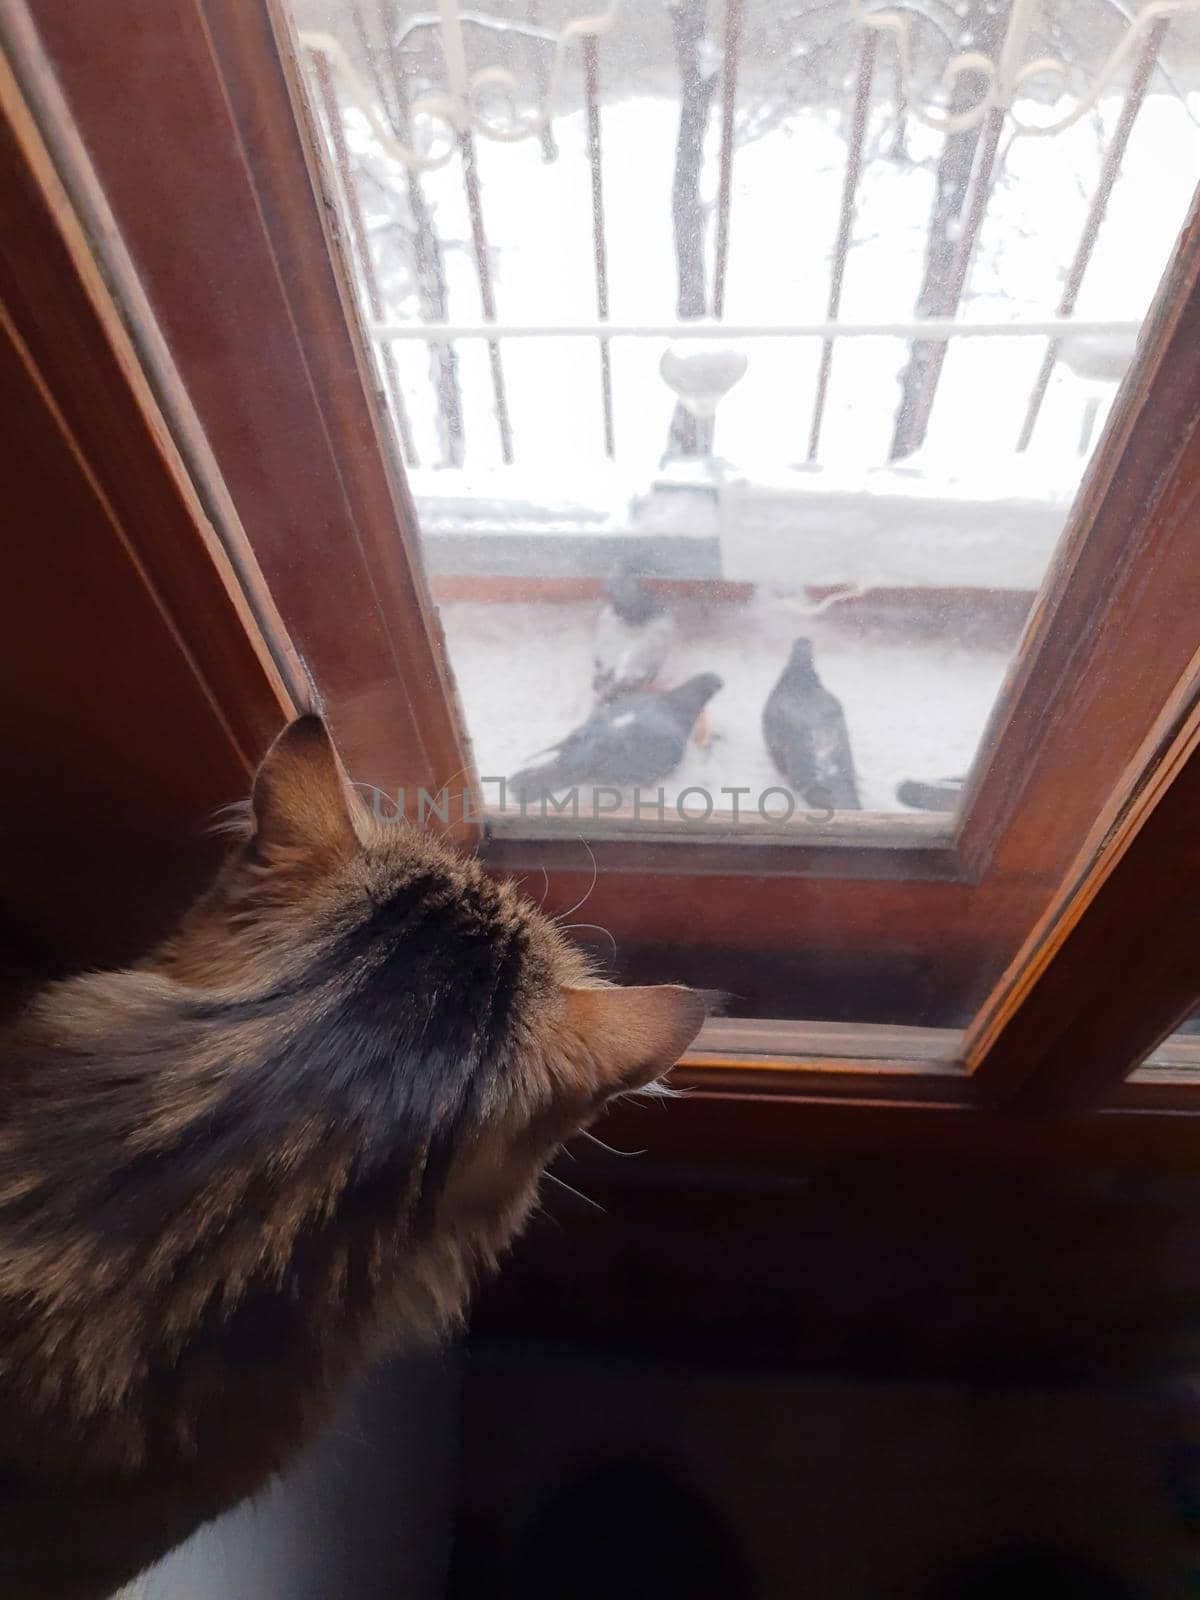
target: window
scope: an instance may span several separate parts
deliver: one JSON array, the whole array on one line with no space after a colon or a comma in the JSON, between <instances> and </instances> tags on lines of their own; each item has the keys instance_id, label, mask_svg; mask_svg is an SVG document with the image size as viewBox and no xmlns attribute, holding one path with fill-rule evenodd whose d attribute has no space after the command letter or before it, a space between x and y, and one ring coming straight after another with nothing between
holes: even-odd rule
<instances>
[{"instance_id":1,"label":"window","mask_svg":"<svg viewBox=\"0 0 1200 1600\"><path fill-rule=\"evenodd\" d=\"M1200 1017L1194 1009L1182 1022L1177 1030L1161 1041L1146 1057L1132 1075L1125 1092L1142 1100L1154 1103L1175 1103L1181 1098L1186 1105L1200 1079Z\"/></svg>"},{"instance_id":2,"label":"window","mask_svg":"<svg viewBox=\"0 0 1200 1600\"><path fill-rule=\"evenodd\" d=\"M435 180L388 163L372 148L408 109L418 149L442 49L423 22L398 75L375 32L358 39L352 6L284 14L269 0L119 0L118 14L35 0L4 22L28 117L31 184L61 182L109 296L197 493L195 541L238 603L208 629L239 628L295 705L317 688L353 775L385 795L471 797L431 816L573 924L617 976L680 979L731 992L730 1017L712 1026L688 1071L720 1106L743 1094L951 1115L1012 1103L1066 1109L1105 1101L1153 1116L1149 1083L1120 1080L1197 1002L1190 915L1200 870L1190 846L1200 562L1196 527L1200 241L1190 220L1169 254L1195 175L1186 49L1169 54L1190 5L1089 38L1095 105L1069 129L1016 139L1013 120L1066 118L1066 105L1024 76L1015 107L960 72L949 111L972 136L964 226L943 233L970 268L945 311L911 301L922 254L890 185L928 192L949 140L917 119L948 47L914 19L905 118L896 116L896 28L850 5L827 50L850 80L817 129L803 32L781 55L769 9L726 8L717 42L646 37L644 82L621 56L622 8L554 53L566 16L501 30L462 25L475 72L494 43L522 86L544 73L567 110L521 144L460 139ZM679 672L724 649L726 688L677 772L761 785L760 708L782 652L802 626L844 712L860 807L795 790L791 821L686 823L613 811L596 820L487 813L478 781L492 755L506 773L592 700L590 630L620 546L676 614ZM547 303L534 214L569 177L583 197L563 222L593 221L596 117L605 219L619 207L620 117L646 114L659 172L677 176L661 139L707 93L713 154L696 181L715 184L702 319L650 300L621 309L638 287L612 236L607 308ZM779 194L783 142L827 209L783 266L762 263L764 229L797 227ZM423 203L446 258L447 296L432 317L420 282L397 308L385 296L389 235L403 243L397 281L417 267ZM710 417L663 396L701 319L711 379L745 367ZM822 513L804 526L810 572L777 523L842 495L842 533L821 543ZM563 243L564 295L596 293L598 249ZM965 781L938 809L898 809L901 778ZM625 494L591 503L593 484L641 482L651 526L629 527ZM487 527L468 482L494 406ZM1091 371L1115 338L1131 362L1123 380L1079 375L1080 339ZM938 377L914 387L894 465L896 406L914 356ZM671 225L638 212L649 256L670 268ZM902 502L909 538L854 535L855 518L893 518ZM572 444L538 448L527 421L550 408ZM714 532L657 523L660 510L705 505ZM987 534L953 543L972 497L988 496ZM751 114L781 61L780 109L757 128ZM969 413L1013 420L961 453ZM550 485L555 471L589 491L559 518ZM866 325L871 284L887 278L887 329ZM506 78L479 81L479 115L493 118ZM1035 471L1055 491L1036 503L1010 490ZM505 381L514 460L506 464L496 375ZM1026 159L1070 136L1087 157ZM809 251L831 268L812 313ZM678 62L693 65L707 87L679 89ZM1046 51L1032 24L1021 49Z\"/></svg>"},{"instance_id":3,"label":"window","mask_svg":"<svg viewBox=\"0 0 1200 1600\"><path fill-rule=\"evenodd\" d=\"M505 831L527 835L558 821L590 836L652 829L698 840L748 831L819 846L866 812L945 825L956 814L991 716L1200 174L1187 6L1111 28L1097 13L1000 4L790 7L696 0L674 7L500 6L489 12L295 1L296 38L342 213L361 313L415 502L424 564L445 631L483 801ZM724 681L700 713L704 685L680 701L676 737L635 748L636 702L545 761L605 696L682 685L710 672Z\"/></svg>"}]
</instances>

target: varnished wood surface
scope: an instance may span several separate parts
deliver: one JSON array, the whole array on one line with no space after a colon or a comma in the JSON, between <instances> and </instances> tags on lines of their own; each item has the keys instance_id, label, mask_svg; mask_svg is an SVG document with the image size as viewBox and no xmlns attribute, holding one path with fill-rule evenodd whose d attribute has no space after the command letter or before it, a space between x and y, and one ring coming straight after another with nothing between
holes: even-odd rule
<instances>
[{"instance_id":1,"label":"varnished wood surface","mask_svg":"<svg viewBox=\"0 0 1200 1600\"><path fill-rule=\"evenodd\" d=\"M1200 1262L1195 1249L1200 1119L1147 1115L1009 1121L976 1111L748 1101L696 1093L667 1107L624 1108L596 1131L625 1155L608 1155L580 1141L553 1171L587 1201L550 1184L543 1193L543 1218L516 1247L502 1277L483 1296L472 1325L479 1336L559 1339L687 1363L961 1375L966 1377L1130 1375L1167 1368L1187 1355L1188 1328L1200 1301Z\"/></svg>"},{"instance_id":2,"label":"varnished wood surface","mask_svg":"<svg viewBox=\"0 0 1200 1600\"><path fill-rule=\"evenodd\" d=\"M386 448L361 350L348 319L348 293L326 201L317 191L284 60L264 7L179 0L121 0L116 9L37 0L27 8L34 44L21 64L27 74L52 73L89 154L284 625L311 674L353 772L386 787L460 781L469 767L449 705L436 629L413 565L408 503L385 466Z\"/></svg>"},{"instance_id":3,"label":"varnished wood surface","mask_svg":"<svg viewBox=\"0 0 1200 1600\"><path fill-rule=\"evenodd\" d=\"M0 435L7 503L0 654L2 658L4 782L0 787L0 830L4 843L0 908L15 955L52 968L136 956L202 882L219 848L206 832L216 807L245 794L260 748L288 715L289 698L230 571L215 557L213 532L20 93L4 67L0 128L0 387L6 423Z\"/></svg>"}]
</instances>

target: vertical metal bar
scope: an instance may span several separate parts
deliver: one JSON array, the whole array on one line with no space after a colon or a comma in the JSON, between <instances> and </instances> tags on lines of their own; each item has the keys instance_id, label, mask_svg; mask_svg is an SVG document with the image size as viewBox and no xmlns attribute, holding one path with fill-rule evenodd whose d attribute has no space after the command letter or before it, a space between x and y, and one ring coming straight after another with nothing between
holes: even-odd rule
<instances>
[{"instance_id":1,"label":"vertical metal bar","mask_svg":"<svg viewBox=\"0 0 1200 1600\"><path fill-rule=\"evenodd\" d=\"M547 49L542 41L530 38L527 56L529 67L534 81L538 102L544 102L550 89L550 75ZM548 163L556 159L558 151L555 139L552 118L548 118L539 133L543 161ZM540 0L527 0L526 18L529 24L534 27L541 22L541 11Z\"/></svg>"},{"instance_id":2,"label":"vertical metal bar","mask_svg":"<svg viewBox=\"0 0 1200 1600\"><path fill-rule=\"evenodd\" d=\"M1007 111L1007 107L993 107L988 111L976 149L970 189L960 234L947 276L945 288L952 315L957 313L991 191L1000 137ZM920 440L925 438L949 341L942 340L928 344L908 423L910 433Z\"/></svg>"},{"instance_id":3,"label":"vertical metal bar","mask_svg":"<svg viewBox=\"0 0 1200 1600\"><path fill-rule=\"evenodd\" d=\"M323 53L314 52L311 58L330 134L339 184L356 254L358 258L372 321L378 322L383 314L383 303L359 201L330 66ZM389 341L384 341L379 353L384 375L385 388L406 465L417 466L419 462L403 397L395 354Z\"/></svg>"},{"instance_id":4,"label":"vertical metal bar","mask_svg":"<svg viewBox=\"0 0 1200 1600\"><path fill-rule=\"evenodd\" d=\"M734 126L743 6L743 0L726 0L724 48L722 71L722 115L713 306L713 316L719 320L723 316L730 231L734 137Z\"/></svg>"},{"instance_id":5,"label":"vertical metal bar","mask_svg":"<svg viewBox=\"0 0 1200 1600\"><path fill-rule=\"evenodd\" d=\"M467 109L470 103L470 87L464 35L458 0L438 0L439 34L445 65L447 88L452 105L458 108L465 129Z\"/></svg>"},{"instance_id":6,"label":"vertical metal bar","mask_svg":"<svg viewBox=\"0 0 1200 1600\"><path fill-rule=\"evenodd\" d=\"M1063 292L1057 307L1057 316L1068 316L1073 313L1083 279L1090 261L1134 124L1145 97L1158 54L1169 26L1169 19L1163 18L1156 22L1151 28L1133 71L1117 125L1103 159L1100 176L1088 210L1075 253L1066 276ZM1059 341L1055 339L1049 342L1031 393L1017 443L1017 451L1027 450L1057 361Z\"/></svg>"},{"instance_id":7,"label":"vertical metal bar","mask_svg":"<svg viewBox=\"0 0 1200 1600\"><path fill-rule=\"evenodd\" d=\"M485 321L493 323L497 320L494 290L484 223L475 142L470 129L463 129L458 136L462 157L464 183L471 225L473 252L480 291L482 314ZM488 350L497 421L504 464L513 464L513 443L503 370L498 340L488 340Z\"/></svg>"},{"instance_id":8,"label":"vertical metal bar","mask_svg":"<svg viewBox=\"0 0 1200 1600\"><path fill-rule=\"evenodd\" d=\"M995 64L1001 99L1010 107L1015 96L1019 74L1026 57L1029 40L1038 6L1038 0L1010 0L1010 9L1008 22Z\"/></svg>"},{"instance_id":9,"label":"vertical metal bar","mask_svg":"<svg viewBox=\"0 0 1200 1600\"><path fill-rule=\"evenodd\" d=\"M418 172L406 167L407 194L413 222L412 250L419 307L424 320L444 323L449 320L449 304L442 250ZM437 396L439 441L444 465L461 466L465 456L465 439L457 353L453 343L430 340L428 346L432 378ZM403 56L396 40L394 28L381 18L387 39L388 58L395 101L395 131L405 146L411 146L410 100ZM387 0L380 0L381 12Z\"/></svg>"},{"instance_id":10,"label":"vertical metal bar","mask_svg":"<svg viewBox=\"0 0 1200 1600\"><path fill-rule=\"evenodd\" d=\"M679 320L702 319L709 314L711 304L706 283L705 221L701 192L704 145L718 75L708 70L705 59L708 0L672 0L668 7L680 91L671 197L671 219L676 269L677 313ZM709 458L712 453L714 417L697 417L678 400L673 410L663 462L681 458Z\"/></svg>"},{"instance_id":11,"label":"vertical metal bar","mask_svg":"<svg viewBox=\"0 0 1200 1600\"><path fill-rule=\"evenodd\" d=\"M834 245L826 319L834 321L839 314L845 271L853 224L857 191L860 180L870 104L871 85L877 47L877 29L864 27L860 30L858 60L838 227ZM806 460L813 463L817 457L832 363L833 338L823 340Z\"/></svg>"},{"instance_id":12,"label":"vertical metal bar","mask_svg":"<svg viewBox=\"0 0 1200 1600\"><path fill-rule=\"evenodd\" d=\"M593 231L593 245L597 314L600 321L606 322L609 317L609 293L605 221L602 178L600 117L599 110L599 61L598 40L595 35L586 35L582 42L587 116L588 151L591 180ZM611 459L615 452L610 341L604 337L599 341L605 454Z\"/></svg>"},{"instance_id":13,"label":"vertical metal bar","mask_svg":"<svg viewBox=\"0 0 1200 1600\"><path fill-rule=\"evenodd\" d=\"M381 106L395 128L394 108L389 104L386 81L380 67L376 42L372 38L364 15L358 0L350 0L350 13L357 41L377 92ZM387 21L381 7L380 14L381 31L386 37Z\"/></svg>"}]
</instances>

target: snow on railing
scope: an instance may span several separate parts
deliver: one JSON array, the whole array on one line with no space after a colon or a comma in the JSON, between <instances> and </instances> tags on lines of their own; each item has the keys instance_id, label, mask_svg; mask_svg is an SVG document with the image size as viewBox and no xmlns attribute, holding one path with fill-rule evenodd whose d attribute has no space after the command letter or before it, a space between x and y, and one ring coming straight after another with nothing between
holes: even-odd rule
<instances>
[{"instance_id":1,"label":"snow on railing","mask_svg":"<svg viewBox=\"0 0 1200 1600\"><path fill-rule=\"evenodd\" d=\"M1093 109L1142 39L1144 47L1162 33L1172 18L1200 10L1199 0L1152 0L1129 18L1129 27L1093 77L1088 89L1064 116L1045 122L1028 122L1017 116L1014 105L1023 87L1032 80L1052 80L1064 92L1071 72L1068 63L1056 55L1047 54L1025 60L1037 10L1037 0L1013 0L997 60L976 49L952 54L942 73L943 88L951 88L958 76L969 73L983 76L985 88L976 101L960 112L950 113L922 105L912 68L912 16L893 9L870 9L864 0L849 0L854 18L862 29L893 36L900 65L900 77L909 113L930 129L948 135L980 126L993 110L1010 116L1016 134L1044 138L1066 130Z\"/></svg>"},{"instance_id":2,"label":"snow on railing","mask_svg":"<svg viewBox=\"0 0 1200 1600\"><path fill-rule=\"evenodd\" d=\"M1136 319L1122 321L1058 317L1042 319L1005 319L977 320L938 318L880 321L834 321L750 323L731 321L686 321L619 323L609 321L537 322L371 323L367 331L378 341L478 338L559 338L584 337L666 339L673 341L736 341L765 338L922 338L941 342L960 337L1001 338L1019 336L1088 338L1114 336L1135 337L1141 325Z\"/></svg>"},{"instance_id":3,"label":"snow on railing","mask_svg":"<svg viewBox=\"0 0 1200 1600\"><path fill-rule=\"evenodd\" d=\"M440 0L435 12L411 16L386 40L391 89L373 61L373 90L341 43L329 33L301 32L329 128L341 194L364 283L370 332L377 346L403 452L411 464L417 459L391 350L398 341L425 340L433 353L446 459L462 460L461 406L456 397L456 340L486 339L502 458L514 458L500 341L562 337L595 339L599 354L605 453L614 454L614 426L610 344L613 339L725 342L779 337L822 340L808 443L808 460L817 460L834 353L840 339L891 336L911 341L891 450L892 459L912 453L925 439L949 340L1037 336L1048 344L1028 401L1016 448L1027 447L1064 341L1091 338L1132 350L1138 322L1075 319L1073 312L1130 136L1173 17L1200 11L1200 0L1152 0L1127 18L1128 27L1068 112L1037 122L1017 115L1016 100L1035 77L1066 91L1069 65L1057 55L1029 56L1037 0L954 7L962 23L942 76L944 107L923 101L914 68L910 10L872 7L868 0L845 0L856 35L856 66L846 127L847 154L824 321L740 323L723 319L732 212L735 115L744 0L724 0L715 257L711 297L704 294L702 259L689 287L681 256L677 320L615 324L610 318L601 139L599 40L618 26L619 0L557 30L462 9L455 0ZM549 142L561 76L574 45L581 48L592 202L595 320L568 323L499 321L474 137L507 143L535 135ZM994 182L1002 129L1014 138L1054 136L1092 110L1128 61L1131 65L1119 116L1101 155L1099 173L1053 319L973 322L958 315ZM853 322L840 317L842 288L859 196L866 131L882 39L893 45L901 113L961 144L955 208L930 217L930 255L936 230L947 260L936 284L923 283L919 315L907 321ZM395 322L384 316L341 119L342 104L355 105L382 149L406 169L416 225L417 275L425 287L421 321ZM459 153L483 320L461 322L448 316L440 243L421 197L420 176L450 162ZM539 71L536 103L523 115L521 85L508 66L468 69L465 30L524 35L552 52ZM718 69L702 66L704 5L698 5L699 27L685 37L687 4L673 8L684 101L698 99L693 212L697 212L700 151ZM422 32L437 36L444 62L445 90L409 100L403 48ZM708 411L684 419L684 452L709 453L717 394ZM673 217L677 247L695 220L676 183ZM411 133L419 117L439 130L422 150ZM349 0L359 39L368 40L357 0ZM503 120L484 113L497 97L507 106Z\"/></svg>"}]
</instances>

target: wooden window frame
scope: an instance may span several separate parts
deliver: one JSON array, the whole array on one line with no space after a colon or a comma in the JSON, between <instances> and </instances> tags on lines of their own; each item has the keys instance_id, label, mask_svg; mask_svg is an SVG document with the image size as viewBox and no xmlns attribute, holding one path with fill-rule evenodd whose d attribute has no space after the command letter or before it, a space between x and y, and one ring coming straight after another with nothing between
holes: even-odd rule
<instances>
[{"instance_id":1,"label":"wooden window frame","mask_svg":"<svg viewBox=\"0 0 1200 1600\"><path fill-rule=\"evenodd\" d=\"M562 911L591 887L586 916L619 941L622 976L675 978L732 989L750 1012L769 1013L782 991L827 1018L945 1013L968 1025L960 1032L763 1022L755 1045L743 1024L715 1025L683 1070L704 1097L957 1115L984 1106L1067 1112L1111 1099L1128 1113L1189 1116L1200 1103L1185 1072L1119 1084L1197 999L1196 966L1187 942L1200 865L1185 833L1199 771L1194 750L1200 683L1192 619L1200 612L1200 369L1200 233L1193 213L1144 327L1135 362L1071 513L1068 529L990 723L956 823L854 822L818 843L625 837L533 840L465 821L456 831L499 874L545 874L546 908ZM62 0L12 0L0 22L21 89L71 209L56 225L86 233L148 390L137 403L160 418L206 511L179 557L154 547L172 610L211 653L213 607L193 613L192 580L218 590L269 664L281 710L319 694L352 770L385 788L470 786L472 766L435 613L421 569L413 507L384 425L343 255L337 212L281 0L124 0L100 9ZM997 950L1017 952L988 992ZM227 670L222 692L234 708L240 691ZM128 107L155 135L131 133Z\"/></svg>"}]
</instances>

